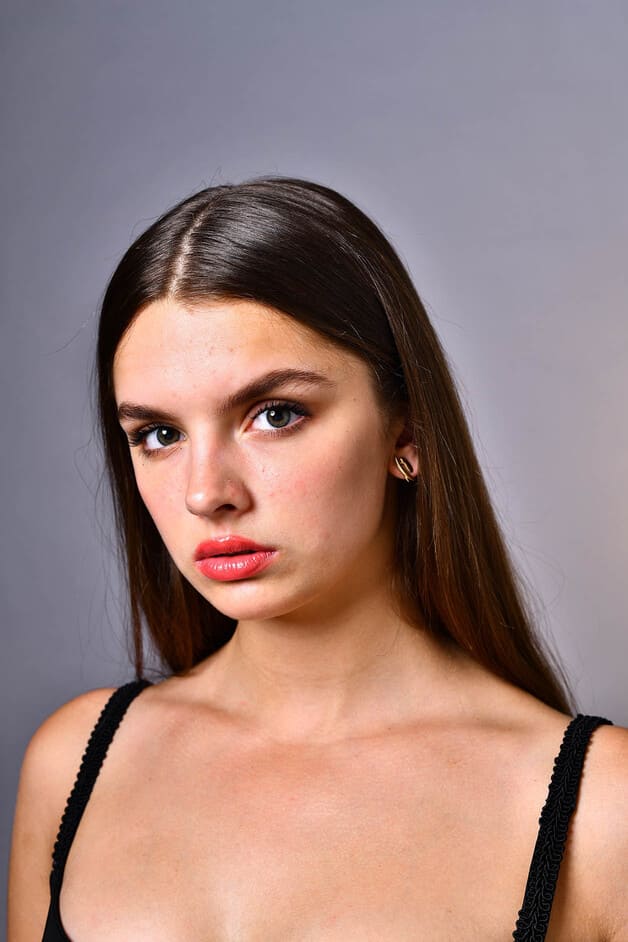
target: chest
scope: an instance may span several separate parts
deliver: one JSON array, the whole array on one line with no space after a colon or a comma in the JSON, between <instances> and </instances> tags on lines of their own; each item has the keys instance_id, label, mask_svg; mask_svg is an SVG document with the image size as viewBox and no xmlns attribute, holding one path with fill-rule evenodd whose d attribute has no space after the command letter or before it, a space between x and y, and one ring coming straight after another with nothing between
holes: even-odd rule
<instances>
[{"instance_id":1,"label":"chest","mask_svg":"<svg viewBox=\"0 0 628 942\"><path fill-rule=\"evenodd\" d=\"M477 744L474 750L408 739L323 749L233 748L217 740L209 750L171 748L158 764L147 757L133 765L117 755L109 768L103 767L69 855L61 896L61 914L67 933L76 942L102 942L107 939L161 942L258 942L334 942L475 939L486 941L510 939L521 902L547 781L533 774L524 788L510 769Z\"/></svg>"}]
</instances>

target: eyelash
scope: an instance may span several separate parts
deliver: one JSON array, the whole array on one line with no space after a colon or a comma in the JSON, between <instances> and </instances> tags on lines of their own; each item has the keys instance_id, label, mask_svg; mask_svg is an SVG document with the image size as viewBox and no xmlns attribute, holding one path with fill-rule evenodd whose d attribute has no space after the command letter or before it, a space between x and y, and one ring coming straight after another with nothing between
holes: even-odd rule
<instances>
[{"instance_id":1,"label":"eyelash","mask_svg":"<svg viewBox=\"0 0 628 942\"><path fill-rule=\"evenodd\" d=\"M128 433L128 440L131 447L142 445L141 453L147 457L154 457L157 453L167 450L168 446L153 449L147 448L143 445L148 435L156 429L173 428L162 423L155 422L143 427L134 432ZM307 418L310 414L300 403L276 400L263 404L252 417L251 422L260 415L275 408L287 410ZM274 436L285 434L294 431L305 423L301 421L278 429L265 430L265 433ZM173 446L180 442L172 442Z\"/></svg>"}]
</instances>

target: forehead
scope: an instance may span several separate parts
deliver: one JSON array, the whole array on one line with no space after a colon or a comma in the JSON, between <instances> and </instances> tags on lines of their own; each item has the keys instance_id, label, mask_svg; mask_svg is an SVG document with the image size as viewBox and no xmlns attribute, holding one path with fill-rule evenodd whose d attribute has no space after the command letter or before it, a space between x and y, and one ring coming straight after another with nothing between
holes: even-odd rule
<instances>
[{"instance_id":1,"label":"forehead","mask_svg":"<svg viewBox=\"0 0 628 942\"><path fill-rule=\"evenodd\" d=\"M302 365L333 373L338 378L366 370L366 366L358 356L340 348L322 335L291 317L256 302L240 300L209 301L192 305L170 299L164 299L150 304L137 315L120 342L114 358L114 383L116 387L134 378L146 380L153 373L165 382L186 376L210 376L219 382L227 382L235 372L239 375L265 368L271 369L277 366Z\"/></svg>"}]
</instances>

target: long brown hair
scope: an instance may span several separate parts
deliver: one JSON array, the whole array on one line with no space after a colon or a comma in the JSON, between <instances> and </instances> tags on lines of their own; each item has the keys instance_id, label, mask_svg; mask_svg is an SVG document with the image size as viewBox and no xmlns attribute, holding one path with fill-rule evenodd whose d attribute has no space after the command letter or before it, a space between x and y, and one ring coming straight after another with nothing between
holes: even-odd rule
<instances>
[{"instance_id":1,"label":"long brown hair","mask_svg":"<svg viewBox=\"0 0 628 942\"><path fill-rule=\"evenodd\" d=\"M267 177L202 190L165 213L132 244L116 268L105 294L100 315L96 372L100 426L128 583L135 669L138 677L144 672L144 627L162 662L172 673L184 673L230 639L237 624L206 601L177 571L137 490L127 442L117 420L112 375L114 355L123 335L142 307L168 296L187 303L213 299L250 299L287 314L362 357L370 368L385 413L404 406L410 435L418 447L420 474L416 488L400 485L396 534L395 588L404 608L436 636L454 641L490 670L564 713L571 712L572 698L560 666L542 645L528 614L521 582L512 566L481 471L446 356L405 267L379 228L356 206L332 189L302 179Z\"/></svg>"}]
</instances>

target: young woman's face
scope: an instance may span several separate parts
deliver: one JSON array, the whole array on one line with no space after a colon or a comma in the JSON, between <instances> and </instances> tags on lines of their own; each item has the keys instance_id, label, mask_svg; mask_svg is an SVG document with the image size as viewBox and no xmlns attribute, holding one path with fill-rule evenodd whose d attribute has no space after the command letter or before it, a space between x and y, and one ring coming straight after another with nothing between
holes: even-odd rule
<instances>
[{"instance_id":1,"label":"young woman's face","mask_svg":"<svg viewBox=\"0 0 628 942\"><path fill-rule=\"evenodd\" d=\"M255 620L287 615L316 616L371 591L389 577L394 532L395 442L403 427L403 419L386 424L379 413L367 366L356 356L332 346L325 338L289 317L251 301L214 301L190 306L169 299L149 304L137 317L119 344L114 363L114 388L122 426L128 437L138 490L177 568L214 607L235 619ZM237 559L198 560L222 548L201 545L236 535L274 552Z\"/></svg>"}]
</instances>

